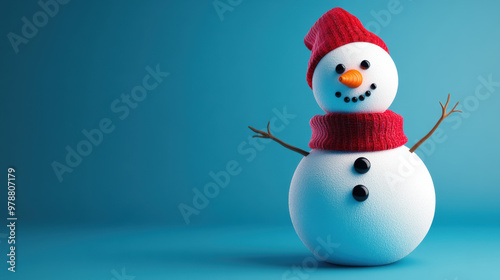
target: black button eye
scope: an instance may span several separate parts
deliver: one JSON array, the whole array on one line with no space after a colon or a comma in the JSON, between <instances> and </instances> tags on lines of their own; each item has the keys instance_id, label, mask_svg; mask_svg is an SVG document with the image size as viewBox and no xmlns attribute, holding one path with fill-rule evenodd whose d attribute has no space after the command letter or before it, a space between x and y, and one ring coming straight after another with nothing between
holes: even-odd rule
<instances>
[{"instance_id":1,"label":"black button eye","mask_svg":"<svg viewBox=\"0 0 500 280\"><path fill-rule=\"evenodd\" d=\"M357 159L356 159L354 163L354 168L356 171L357 172L361 174L364 174L368 172L371 166L371 165L370 161L367 158L361 157Z\"/></svg>"},{"instance_id":2,"label":"black button eye","mask_svg":"<svg viewBox=\"0 0 500 280\"><path fill-rule=\"evenodd\" d=\"M370 65L369 61L365 60L364 59L361 63L360 67L365 70L369 68L370 66Z\"/></svg>"},{"instance_id":3,"label":"black button eye","mask_svg":"<svg viewBox=\"0 0 500 280\"><path fill-rule=\"evenodd\" d=\"M346 69L344 65L342 64L338 64L336 67L336 71L339 75L340 74L344 73L345 69Z\"/></svg>"},{"instance_id":4,"label":"black button eye","mask_svg":"<svg viewBox=\"0 0 500 280\"><path fill-rule=\"evenodd\" d=\"M359 202L365 201L368 197L369 196L369 192L367 188L363 185L358 185L353 188L352 194L355 200L356 200Z\"/></svg>"}]
</instances>

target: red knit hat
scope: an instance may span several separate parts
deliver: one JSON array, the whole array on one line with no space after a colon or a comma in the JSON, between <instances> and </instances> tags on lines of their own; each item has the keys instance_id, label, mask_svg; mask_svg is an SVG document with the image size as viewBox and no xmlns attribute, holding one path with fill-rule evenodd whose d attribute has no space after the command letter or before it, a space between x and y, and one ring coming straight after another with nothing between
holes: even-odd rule
<instances>
[{"instance_id":1,"label":"red knit hat","mask_svg":"<svg viewBox=\"0 0 500 280\"><path fill-rule=\"evenodd\" d=\"M364 28L358 19L343 9L336 7L324 14L313 26L305 37L304 42L307 48L312 51L307 74L307 82L312 89L312 79L315 68L321 59L329 52L343 45L354 42L368 42L379 46L389 53L386 45L378 36Z\"/></svg>"}]
</instances>

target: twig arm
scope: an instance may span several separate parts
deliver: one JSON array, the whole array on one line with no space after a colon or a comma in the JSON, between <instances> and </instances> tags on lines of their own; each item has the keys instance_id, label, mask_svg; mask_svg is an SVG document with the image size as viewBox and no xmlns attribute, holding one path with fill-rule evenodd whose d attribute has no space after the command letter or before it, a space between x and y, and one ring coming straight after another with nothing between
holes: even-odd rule
<instances>
[{"instance_id":1,"label":"twig arm","mask_svg":"<svg viewBox=\"0 0 500 280\"><path fill-rule=\"evenodd\" d=\"M447 113L446 111L449 104L450 98L450 94L448 94L447 103L443 106L444 105L440 102L439 102L441 106L442 110L442 114L440 118L433 128L432 128L430 132L428 133L411 148L410 151L412 153L432 135L439 126L443 120L454 112L461 112L459 113L463 112L459 110L455 110L455 109L459 103L460 102L457 102L451 111Z\"/></svg>"},{"instance_id":2,"label":"twig arm","mask_svg":"<svg viewBox=\"0 0 500 280\"><path fill-rule=\"evenodd\" d=\"M267 132L261 131L254 128L250 126L249 127L251 130L260 135L255 135L252 137L262 138L266 138L271 139L286 148L296 152L299 153L304 156L308 156L309 154L310 153L301 149L290 145L282 141L271 134L269 126L270 126L270 122L268 122L267 127Z\"/></svg>"}]
</instances>

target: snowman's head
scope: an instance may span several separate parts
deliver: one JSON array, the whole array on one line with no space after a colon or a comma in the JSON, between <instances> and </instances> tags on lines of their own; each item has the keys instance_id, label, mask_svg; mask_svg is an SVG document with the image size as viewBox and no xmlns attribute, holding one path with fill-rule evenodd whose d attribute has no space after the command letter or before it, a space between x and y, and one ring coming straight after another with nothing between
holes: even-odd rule
<instances>
[{"instance_id":1,"label":"snowman's head","mask_svg":"<svg viewBox=\"0 0 500 280\"><path fill-rule=\"evenodd\" d=\"M309 85L313 90L317 103L326 113L377 113L384 112L391 104L397 91L398 81L397 71L386 44L375 34L367 30L356 17L341 8L333 8L319 18L309 31L304 39L304 43L311 52L307 74L307 80Z\"/></svg>"},{"instance_id":2,"label":"snowman's head","mask_svg":"<svg viewBox=\"0 0 500 280\"><path fill-rule=\"evenodd\" d=\"M312 78L312 87L317 104L327 113L372 113L383 112L388 109L395 97L398 86L398 76L396 66L387 51L375 44L364 42L354 42L339 47L331 51L321 58L314 71Z\"/></svg>"}]
</instances>

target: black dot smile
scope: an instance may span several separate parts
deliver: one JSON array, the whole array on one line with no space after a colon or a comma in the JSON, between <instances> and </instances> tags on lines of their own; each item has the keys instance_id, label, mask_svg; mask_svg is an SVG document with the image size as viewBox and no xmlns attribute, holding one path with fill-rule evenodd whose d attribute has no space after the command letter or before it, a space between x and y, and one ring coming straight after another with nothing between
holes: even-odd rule
<instances>
[{"instance_id":1,"label":"black dot smile","mask_svg":"<svg viewBox=\"0 0 500 280\"><path fill-rule=\"evenodd\" d=\"M355 97L349 98L351 97L345 97L344 100L347 103L351 102L355 103L359 100L360 101L364 101L364 100L372 95L372 91L368 90L363 94L358 96L359 97ZM377 88L376 84L374 83L373 82L370 86L371 89L373 90ZM336 97L339 98L342 96L342 93L338 91L335 94Z\"/></svg>"}]
</instances>

